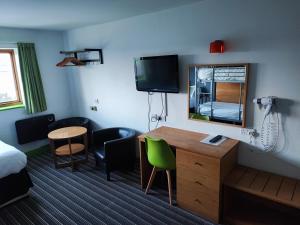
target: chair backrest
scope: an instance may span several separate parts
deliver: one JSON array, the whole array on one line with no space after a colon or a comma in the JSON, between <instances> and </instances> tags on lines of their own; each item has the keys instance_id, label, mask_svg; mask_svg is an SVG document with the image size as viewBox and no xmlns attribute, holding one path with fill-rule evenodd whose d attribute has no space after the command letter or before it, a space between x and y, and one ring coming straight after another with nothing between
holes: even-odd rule
<instances>
[{"instance_id":1,"label":"chair backrest","mask_svg":"<svg viewBox=\"0 0 300 225\"><path fill-rule=\"evenodd\" d=\"M116 127L112 128L108 128L95 131L92 131L92 144L98 145L96 144L102 144L107 141L118 139L129 139L129 138L134 140L136 134L134 130L129 128L119 127Z\"/></svg>"},{"instance_id":2,"label":"chair backrest","mask_svg":"<svg viewBox=\"0 0 300 225\"><path fill-rule=\"evenodd\" d=\"M120 127L121 128L117 128L117 132L119 137L122 138L131 137L129 136L134 136L135 134L135 133L132 129Z\"/></svg>"},{"instance_id":3,"label":"chair backrest","mask_svg":"<svg viewBox=\"0 0 300 225\"><path fill-rule=\"evenodd\" d=\"M56 122L51 123L48 127L49 132L56 129L72 126L82 126L88 129L89 131L89 119L82 117L70 117L72 118L67 118L55 121Z\"/></svg>"},{"instance_id":4,"label":"chair backrest","mask_svg":"<svg viewBox=\"0 0 300 225\"><path fill-rule=\"evenodd\" d=\"M175 169L176 167L176 160L173 152L165 140L161 139L154 138L152 137L146 136L145 139L147 154L148 160L151 165L162 169Z\"/></svg>"},{"instance_id":5,"label":"chair backrest","mask_svg":"<svg viewBox=\"0 0 300 225\"><path fill-rule=\"evenodd\" d=\"M193 113L190 113L190 118L193 119L202 120L209 121L210 120L209 117L210 116Z\"/></svg>"}]
</instances>

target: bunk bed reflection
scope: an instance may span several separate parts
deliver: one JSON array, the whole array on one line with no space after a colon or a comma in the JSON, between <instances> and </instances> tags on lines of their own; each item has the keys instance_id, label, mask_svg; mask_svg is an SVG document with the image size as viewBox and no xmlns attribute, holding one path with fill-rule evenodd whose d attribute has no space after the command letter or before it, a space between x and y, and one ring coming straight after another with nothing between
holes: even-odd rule
<instances>
[{"instance_id":1,"label":"bunk bed reflection","mask_svg":"<svg viewBox=\"0 0 300 225\"><path fill-rule=\"evenodd\" d=\"M238 125L242 126L244 122L244 114L246 95L247 69L247 65L225 65L211 66L213 65L205 66L197 65L190 69L189 78L189 118L193 119L198 118L202 118L200 116L208 116L210 121L219 122L230 124Z\"/></svg>"}]
</instances>

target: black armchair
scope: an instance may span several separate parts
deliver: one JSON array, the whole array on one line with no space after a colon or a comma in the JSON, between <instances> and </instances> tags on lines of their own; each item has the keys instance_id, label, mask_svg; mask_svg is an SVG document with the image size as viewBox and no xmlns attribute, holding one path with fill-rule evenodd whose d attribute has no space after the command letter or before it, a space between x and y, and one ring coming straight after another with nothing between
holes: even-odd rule
<instances>
[{"instance_id":1,"label":"black armchair","mask_svg":"<svg viewBox=\"0 0 300 225\"><path fill-rule=\"evenodd\" d=\"M92 146L94 153L96 161L96 167L99 163L99 161L105 162L105 168L107 176L107 180L110 180L110 172L117 170L126 170L124 169L132 170L134 169L135 157L135 131L131 129L127 128L122 128L112 128L104 129L96 131L93 131L92 136Z\"/></svg>"},{"instance_id":2,"label":"black armchair","mask_svg":"<svg viewBox=\"0 0 300 225\"><path fill-rule=\"evenodd\" d=\"M82 126L87 128L88 130L89 128L89 119L82 117L70 117L72 118L67 118L59 120L56 121L50 124L49 124L48 128L49 132L53 131L53 130L65 127L74 126Z\"/></svg>"}]
</instances>

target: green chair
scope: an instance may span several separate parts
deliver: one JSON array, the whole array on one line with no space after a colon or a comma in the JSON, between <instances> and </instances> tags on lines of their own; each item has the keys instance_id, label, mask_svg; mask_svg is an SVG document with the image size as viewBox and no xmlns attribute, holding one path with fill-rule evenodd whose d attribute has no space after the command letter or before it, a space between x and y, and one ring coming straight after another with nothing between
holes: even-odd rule
<instances>
[{"instance_id":1,"label":"green chair","mask_svg":"<svg viewBox=\"0 0 300 225\"><path fill-rule=\"evenodd\" d=\"M153 166L152 172L145 192L147 194L148 190L150 189L154 179L157 171L162 170L166 170L168 182L169 200L170 205L172 205L172 194L171 175L170 171L174 169L176 169L176 160L174 154L167 143L167 142L162 139L153 138L146 135L145 140L147 155L149 163Z\"/></svg>"},{"instance_id":2,"label":"green chair","mask_svg":"<svg viewBox=\"0 0 300 225\"><path fill-rule=\"evenodd\" d=\"M209 117L210 116L193 113L190 113L189 116L191 119L195 119L200 120L209 121L210 120Z\"/></svg>"}]
</instances>

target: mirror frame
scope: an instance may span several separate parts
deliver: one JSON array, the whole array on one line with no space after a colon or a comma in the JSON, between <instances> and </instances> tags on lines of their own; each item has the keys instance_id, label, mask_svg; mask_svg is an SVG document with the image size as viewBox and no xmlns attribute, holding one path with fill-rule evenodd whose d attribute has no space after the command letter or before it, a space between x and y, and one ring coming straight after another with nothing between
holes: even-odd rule
<instances>
[{"instance_id":1,"label":"mirror frame","mask_svg":"<svg viewBox=\"0 0 300 225\"><path fill-rule=\"evenodd\" d=\"M226 125L243 128L247 127L246 126L246 108L247 102L248 88L249 70L250 64L248 63L234 63L232 64L189 64L187 68L188 80L187 84L188 88L188 92L187 97L188 101L187 108L187 115L189 120L212 123ZM226 123L214 121L210 121L195 119L190 118L189 114L191 113L189 112L190 106L190 68L195 67L210 68L223 67L240 67L242 66L246 68L245 86L244 89L245 94L243 97L243 103L244 101L243 108L243 112L242 125L239 125Z\"/></svg>"}]
</instances>

